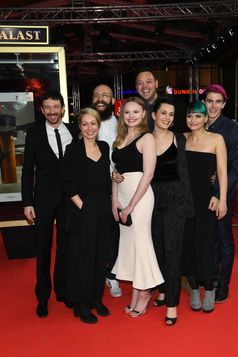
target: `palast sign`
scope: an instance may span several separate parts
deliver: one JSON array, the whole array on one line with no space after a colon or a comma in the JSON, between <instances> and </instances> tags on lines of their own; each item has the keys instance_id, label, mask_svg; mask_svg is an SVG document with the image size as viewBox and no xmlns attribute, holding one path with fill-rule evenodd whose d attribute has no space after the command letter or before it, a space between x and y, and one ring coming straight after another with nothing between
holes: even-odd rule
<instances>
[{"instance_id":1,"label":"palast sign","mask_svg":"<svg viewBox=\"0 0 238 357\"><path fill-rule=\"evenodd\" d=\"M45 44L46 46L49 42L49 35L48 26L8 26L0 25L0 44L19 44L40 45Z\"/></svg>"}]
</instances>

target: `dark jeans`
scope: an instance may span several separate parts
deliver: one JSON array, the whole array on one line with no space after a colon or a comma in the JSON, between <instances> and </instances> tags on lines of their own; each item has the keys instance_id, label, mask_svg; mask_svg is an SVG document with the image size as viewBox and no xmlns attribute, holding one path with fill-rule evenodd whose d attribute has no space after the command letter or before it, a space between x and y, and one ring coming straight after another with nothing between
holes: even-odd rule
<instances>
[{"instance_id":1,"label":"dark jeans","mask_svg":"<svg viewBox=\"0 0 238 357\"><path fill-rule=\"evenodd\" d=\"M233 264L234 260L234 242L232 230L232 215L235 193L235 189L228 195L227 204L227 214L223 219L218 221L217 230L216 240L215 245L215 255L216 275L215 280L219 281L218 282L218 287L221 291L228 289L231 277Z\"/></svg>"}]
</instances>

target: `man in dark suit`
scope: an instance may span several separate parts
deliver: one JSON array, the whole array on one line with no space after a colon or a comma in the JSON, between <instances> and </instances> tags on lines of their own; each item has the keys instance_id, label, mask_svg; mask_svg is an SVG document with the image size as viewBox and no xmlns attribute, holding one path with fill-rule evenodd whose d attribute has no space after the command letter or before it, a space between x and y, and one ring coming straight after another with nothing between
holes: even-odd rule
<instances>
[{"instance_id":1,"label":"man in dark suit","mask_svg":"<svg viewBox=\"0 0 238 357\"><path fill-rule=\"evenodd\" d=\"M45 121L27 130L25 146L24 161L22 173L22 197L24 209L24 213L27 219L35 223L35 229L37 245L37 267L36 272L37 278L35 291L38 302L36 312L39 317L46 317L48 314L48 301L52 287L50 272L51 254L52 239L54 222L56 221L56 228L57 232L56 236L57 244L56 257L54 271L54 287L57 301L62 301L68 306L69 304L66 299L66 244L62 228L62 221L64 197L63 191L60 184L60 169L62 160L66 146L77 136L78 128L72 125L63 123L62 118L64 114L64 100L61 94L56 91L46 91L41 97L40 104L42 113L45 118Z\"/></svg>"},{"instance_id":2,"label":"man in dark suit","mask_svg":"<svg viewBox=\"0 0 238 357\"><path fill-rule=\"evenodd\" d=\"M207 130L213 132L221 134L224 138L227 150L228 160L228 179L227 202L227 213L225 217L218 221L217 229L216 252L215 260L216 266L216 273L217 277L215 277L217 285L215 301L217 303L221 303L227 300L229 293L229 285L232 273L232 269L234 260L234 240L232 230L232 215L235 196L236 185L238 181L238 126L235 121L223 115L222 111L226 104L228 98L225 89L218 84L210 84L205 90L203 94L204 102L206 106L208 114ZM215 194L219 199L219 189L218 182L216 179L214 184Z\"/></svg>"}]
</instances>

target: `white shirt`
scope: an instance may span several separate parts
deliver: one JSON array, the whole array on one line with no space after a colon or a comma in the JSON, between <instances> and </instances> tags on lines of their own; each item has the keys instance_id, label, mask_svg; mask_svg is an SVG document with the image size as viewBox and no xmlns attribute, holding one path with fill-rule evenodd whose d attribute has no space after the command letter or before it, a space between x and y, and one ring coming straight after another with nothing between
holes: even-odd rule
<instances>
[{"instance_id":1,"label":"white shirt","mask_svg":"<svg viewBox=\"0 0 238 357\"><path fill-rule=\"evenodd\" d=\"M118 122L113 113L110 119L109 119L102 121L101 122L100 131L99 129L98 139L101 140L105 141L109 144L110 150L110 160L111 158L112 150L112 146L116 138L117 134L117 130ZM111 159L111 164L113 164L112 161Z\"/></svg>"},{"instance_id":2,"label":"white shirt","mask_svg":"<svg viewBox=\"0 0 238 357\"><path fill-rule=\"evenodd\" d=\"M72 139L72 136L67 128L63 122L61 122L60 126L57 128L59 132L61 140L63 152L63 156L67 145L71 143ZM56 136L54 130L55 128L49 125L47 121L45 122L48 139L49 144L57 157L58 158L59 158L58 145L57 146Z\"/></svg>"}]
</instances>

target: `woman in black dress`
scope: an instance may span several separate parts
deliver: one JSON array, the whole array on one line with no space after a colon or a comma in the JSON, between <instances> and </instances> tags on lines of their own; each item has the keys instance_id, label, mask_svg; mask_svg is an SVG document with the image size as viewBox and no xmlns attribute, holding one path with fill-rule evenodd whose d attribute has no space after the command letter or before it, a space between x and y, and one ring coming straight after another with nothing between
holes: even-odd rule
<instances>
[{"instance_id":1,"label":"woman in black dress","mask_svg":"<svg viewBox=\"0 0 238 357\"><path fill-rule=\"evenodd\" d=\"M187 113L187 125L192 132L186 133L186 152L190 179L193 195L195 207L195 218L187 220L185 227L185 232L183 254L183 272L187 276L191 287L190 302L191 308L196 311L202 308L204 312L211 312L214 308L215 291L213 286L214 268L214 249L215 231L217 220L223 218L226 213L227 171L227 156L226 149L223 137L219 134L212 133L205 130L205 125L208 119L206 107L204 103L199 101L195 101L188 106ZM218 178L220 191L219 199L214 197L213 186L210 178L216 173ZM199 288L202 283L205 290L203 302L201 304L200 292Z\"/></svg>"},{"instance_id":2,"label":"woman in black dress","mask_svg":"<svg viewBox=\"0 0 238 357\"><path fill-rule=\"evenodd\" d=\"M152 233L154 245L159 265L166 283L159 285L160 294L154 302L155 306L167 305L166 318L166 324L170 326L176 324L177 314L177 306L179 303L181 284L181 261L184 226L186 218L194 216L194 211L192 195L188 174L185 150L185 138L183 134L173 133L170 129L173 124L175 111L175 107L172 96L162 98L158 98L155 103L152 115L155 123L153 134L156 140L157 154L157 161L152 186L155 197L155 203L152 220Z\"/></svg>"},{"instance_id":3,"label":"woman in black dress","mask_svg":"<svg viewBox=\"0 0 238 357\"><path fill-rule=\"evenodd\" d=\"M68 240L68 300L75 303L74 312L75 317L79 317L84 322L89 323L93 323L97 322L97 317L92 313L91 309L95 308L98 315L103 316L109 316L109 310L103 305L102 300L104 289L108 251L111 229L110 225L111 219L111 187L109 151L109 146L105 141L96 141L100 125L100 117L97 111L90 108L86 108L81 111L79 118L79 126L81 131L82 139L67 146L66 152L64 157L62 177L63 186L67 197L65 211L65 228Z\"/></svg>"}]
</instances>

